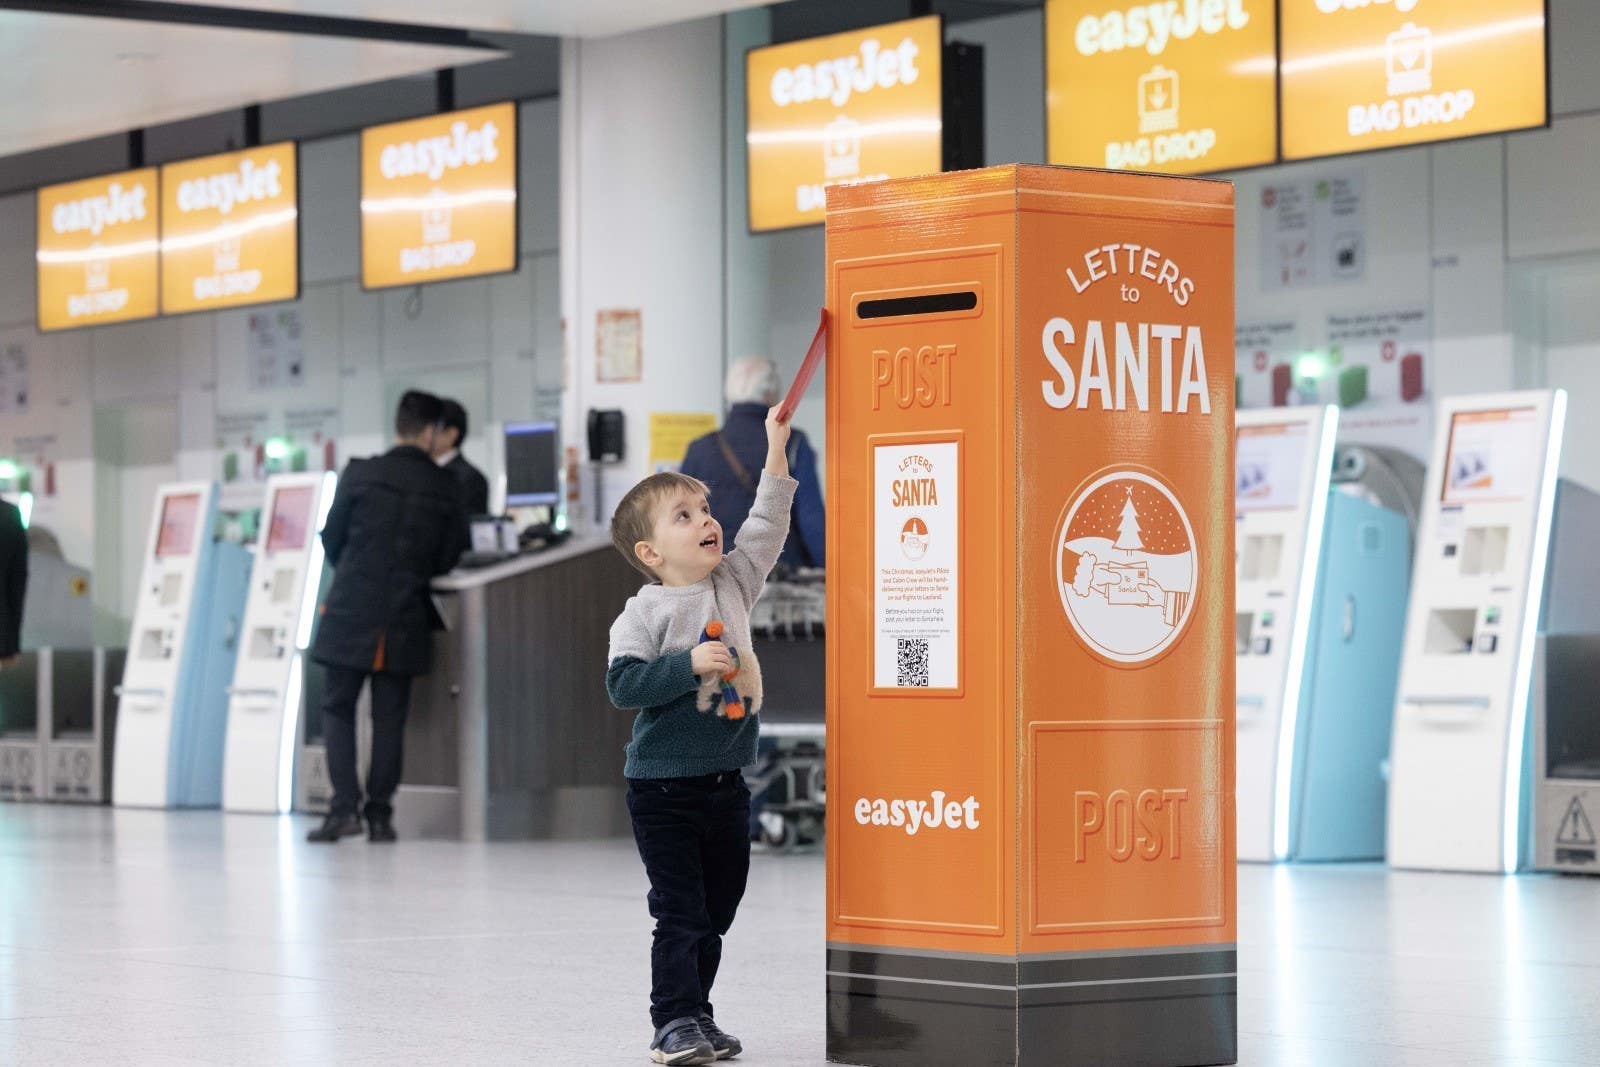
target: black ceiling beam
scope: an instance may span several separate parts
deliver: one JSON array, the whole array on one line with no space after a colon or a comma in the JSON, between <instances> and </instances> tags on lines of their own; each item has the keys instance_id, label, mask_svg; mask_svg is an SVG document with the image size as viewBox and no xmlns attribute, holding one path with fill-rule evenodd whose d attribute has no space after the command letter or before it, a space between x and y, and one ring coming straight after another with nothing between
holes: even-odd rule
<instances>
[{"instance_id":1,"label":"black ceiling beam","mask_svg":"<svg viewBox=\"0 0 1600 1067\"><path fill-rule=\"evenodd\" d=\"M0 8L54 15L145 21L180 25L435 46L496 50L504 48L476 31L448 27L252 9L244 9L205 4L176 3L165 0L0 0Z\"/></svg>"}]
</instances>

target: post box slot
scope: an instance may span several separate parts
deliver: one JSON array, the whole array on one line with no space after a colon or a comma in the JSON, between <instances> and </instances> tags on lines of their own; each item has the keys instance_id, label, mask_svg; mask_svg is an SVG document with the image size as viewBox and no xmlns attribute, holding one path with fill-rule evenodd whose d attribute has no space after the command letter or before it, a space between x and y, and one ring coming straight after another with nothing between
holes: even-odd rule
<instances>
[{"instance_id":1,"label":"post box slot","mask_svg":"<svg viewBox=\"0 0 1600 1067\"><path fill-rule=\"evenodd\" d=\"M892 290L855 294L856 322L887 325L895 320L925 322L930 318L970 318L980 313L982 301L982 286L967 281L954 290L945 286L934 286L912 290Z\"/></svg>"},{"instance_id":2,"label":"post box slot","mask_svg":"<svg viewBox=\"0 0 1600 1067\"><path fill-rule=\"evenodd\" d=\"M857 319L876 319L931 315L974 310L978 304L978 293L969 289L949 292L926 293L897 297L861 300L856 307Z\"/></svg>"}]
</instances>

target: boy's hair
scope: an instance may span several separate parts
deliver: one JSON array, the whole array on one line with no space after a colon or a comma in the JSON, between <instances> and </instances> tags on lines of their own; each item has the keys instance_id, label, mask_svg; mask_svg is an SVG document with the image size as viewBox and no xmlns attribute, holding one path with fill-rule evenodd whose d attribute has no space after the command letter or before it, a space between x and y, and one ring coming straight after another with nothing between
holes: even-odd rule
<instances>
[{"instance_id":1,"label":"boy's hair","mask_svg":"<svg viewBox=\"0 0 1600 1067\"><path fill-rule=\"evenodd\" d=\"M442 404L438 396L419 390L409 390L402 396L397 406L394 425L397 437L409 440L419 437L429 426L438 424L442 417Z\"/></svg>"},{"instance_id":2,"label":"boy's hair","mask_svg":"<svg viewBox=\"0 0 1600 1067\"><path fill-rule=\"evenodd\" d=\"M614 546L632 565L652 579L659 577L640 560L634 550L637 542L649 540L653 533L654 522L653 509L661 500L675 491L682 490L710 497L710 489L698 479L674 472L660 472L648 476L635 485L621 500L612 518L610 529Z\"/></svg>"}]
</instances>

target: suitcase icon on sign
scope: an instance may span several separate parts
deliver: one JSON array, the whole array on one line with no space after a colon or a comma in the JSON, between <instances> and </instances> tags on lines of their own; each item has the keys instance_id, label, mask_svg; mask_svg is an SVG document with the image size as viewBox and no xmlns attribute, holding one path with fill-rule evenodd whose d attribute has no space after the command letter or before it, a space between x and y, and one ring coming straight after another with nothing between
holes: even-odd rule
<instances>
[{"instance_id":1,"label":"suitcase icon on sign","mask_svg":"<svg viewBox=\"0 0 1600 1067\"><path fill-rule=\"evenodd\" d=\"M1411 352L1402 357L1400 363L1400 384L1401 398L1403 402L1415 402L1424 396L1423 357L1421 353Z\"/></svg>"},{"instance_id":2,"label":"suitcase icon on sign","mask_svg":"<svg viewBox=\"0 0 1600 1067\"><path fill-rule=\"evenodd\" d=\"M1292 387L1292 369L1288 363L1279 363L1274 366L1271 372L1272 406L1277 407L1289 406Z\"/></svg>"}]
</instances>

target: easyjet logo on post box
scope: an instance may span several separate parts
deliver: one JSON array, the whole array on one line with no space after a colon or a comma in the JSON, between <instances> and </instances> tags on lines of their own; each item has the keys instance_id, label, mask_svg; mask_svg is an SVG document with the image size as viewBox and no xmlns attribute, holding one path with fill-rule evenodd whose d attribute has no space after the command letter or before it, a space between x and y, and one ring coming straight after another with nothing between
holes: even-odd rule
<instances>
[{"instance_id":1,"label":"easyjet logo on post box","mask_svg":"<svg viewBox=\"0 0 1600 1067\"><path fill-rule=\"evenodd\" d=\"M946 791L933 790L929 799L913 799L859 798L854 805L854 818L859 825L899 828L909 836L915 836L923 829L977 830L980 825L978 816L981 805L972 794L961 800L946 800Z\"/></svg>"},{"instance_id":2,"label":"easyjet logo on post box","mask_svg":"<svg viewBox=\"0 0 1600 1067\"><path fill-rule=\"evenodd\" d=\"M151 168L42 188L37 192L37 327L43 331L153 317L158 311L158 172Z\"/></svg>"},{"instance_id":3,"label":"easyjet logo on post box","mask_svg":"<svg viewBox=\"0 0 1600 1067\"><path fill-rule=\"evenodd\" d=\"M361 212L363 285L376 288L505 272L517 267L517 153L515 104L505 103L362 130Z\"/></svg>"},{"instance_id":4,"label":"easyjet logo on post box","mask_svg":"<svg viewBox=\"0 0 1600 1067\"><path fill-rule=\"evenodd\" d=\"M162 167L161 282L162 310L168 314L215 309L294 299L299 294L298 210L296 144L289 142L170 164Z\"/></svg>"},{"instance_id":5,"label":"easyjet logo on post box","mask_svg":"<svg viewBox=\"0 0 1600 1067\"><path fill-rule=\"evenodd\" d=\"M1104 0L1048 0L1046 7L1048 138L1050 163L1183 174L1270 163L1276 157L1276 0L1164 0L1108 8Z\"/></svg>"},{"instance_id":6,"label":"easyjet logo on post box","mask_svg":"<svg viewBox=\"0 0 1600 1067\"><path fill-rule=\"evenodd\" d=\"M938 172L943 162L942 75L942 29L937 15L852 32L755 49L747 57L747 134L750 228L759 232L823 221L826 187Z\"/></svg>"},{"instance_id":7,"label":"easyjet logo on post box","mask_svg":"<svg viewBox=\"0 0 1600 1067\"><path fill-rule=\"evenodd\" d=\"M1548 115L1545 0L1311 0L1282 6L1281 61L1284 158L1299 159L1479 135L1545 124Z\"/></svg>"}]
</instances>

